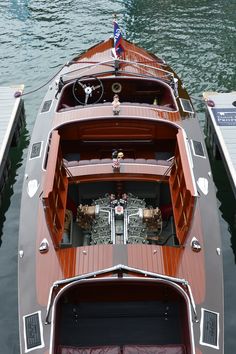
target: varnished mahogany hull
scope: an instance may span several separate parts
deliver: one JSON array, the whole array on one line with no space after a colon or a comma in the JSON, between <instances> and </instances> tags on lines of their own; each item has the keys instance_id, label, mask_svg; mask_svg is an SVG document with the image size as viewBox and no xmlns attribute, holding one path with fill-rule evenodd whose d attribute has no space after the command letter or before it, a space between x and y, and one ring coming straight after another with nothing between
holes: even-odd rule
<instances>
[{"instance_id":1,"label":"varnished mahogany hull","mask_svg":"<svg viewBox=\"0 0 236 354\"><path fill-rule=\"evenodd\" d=\"M53 348L60 334L52 330L57 317L55 308L48 314L50 295L54 283L74 278L119 266L127 267L126 276L135 277L146 280L145 273L178 279L183 279L189 284L196 308L198 320L203 321L203 308L218 315L217 345L206 345L202 340L203 330L199 322L195 322L186 336L190 338L185 347L186 353L223 353L223 295L221 243L215 189L202 134L195 114L190 114L182 109L179 98L190 99L179 79L178 92L180 97L175 97L171 90L168 95L168 83L163 69L174 72L160 60L129 42L124 41L126 56L125 60L149 65L149 67L121 63L122 72L121 77L122 87L127 86L127 94L134 100L129 83L135 75L136 85L140 85L139 74L165 81L160 85L165 93L163 100L171 100L172 104L171 110L162 106L155 107L148 103L130 102L123 92L119 117L113 115L111 101L112 94L109 90L109 80L113 83L119 81L119 73L106 73L106 65L92 66L86 71L86 75L97 75L104 81L104 94L107 98L106 102L90 105L63 109L63 90L70 92L70 80L76 79L79 74L74 71L78 64L80 68L91 63L109 60L113 41L109 40L94 47L74 60L72 64L72 76L60 93L54 81L51 85L40 108L30 144L22 193L19 240L19 319L21 352L48 353L58 353ZM180 246L150 244L98 244L64 248L60 246L63 231L65 208L68 188L72 185L93 184L99 182L104 183L112 181L119 183L131 183L137 181L163 183L170 185L172 206ZM29 349L26 338L25 317L40 311L41 321L41 344ZM170 172L165 174L166 169L160 165L154 165L146 160L155 158L154 152L158 149L162 152L166 150L175 154L175 161L179 157L179 161ZM114 172L111 163L103 163L102 159L108 158L107 152L114 146L118 148L122 147L127 157L135 160L121 165L120 171ZM62 158L72 151L80 150L80 159L90 162L86 165L79 165L60 170ZM123 301L157 301L158 297L151 295L151 287L139 298L136 284L134 295L125 297ZM116 291L112 298L113 303L122 300L122 296L116 293L130 292L131 287L123 288L122 281L118 279L124 274L118 272ZM193 149L193 141L201 142L205 156L198 156ZM197 238L201 246L201 252L193 252L192 245L192 238ZM55 188L59 189L61 206L54 207ZM45 238L48 243L48 252L39 253L39 247ZM207 185L207 193L198 187L198 182L203 177ZM103 273L103 278L114 281L114 272ZM85 300L95 302L96 296L88 300L93 288L91 284ZM37 156L31 157L35 144L40 144ZM46 101L50 103L50 109L44 113L42 109ZM71 70L65 66L57 79ZM191 308L185 318L195 319ZM66 92L66 102L72 104L73 99L67 99L71 95ZM56 188L54 176L58 174L58 185ZM143 274L135 273L131 269L142 270ZM100 291L97 301L103 301ZM98 159L97 163L92 164L91 159ZM105 288L106 302L109 297ZM186 301L190 309L191 300ZM138 281L141 288L142 280ZM147 159L141 162L137 159ZM190 349L194 342L194 349ZM171 346L168 351L174 350Z\"/></svg>"}]
</instances>

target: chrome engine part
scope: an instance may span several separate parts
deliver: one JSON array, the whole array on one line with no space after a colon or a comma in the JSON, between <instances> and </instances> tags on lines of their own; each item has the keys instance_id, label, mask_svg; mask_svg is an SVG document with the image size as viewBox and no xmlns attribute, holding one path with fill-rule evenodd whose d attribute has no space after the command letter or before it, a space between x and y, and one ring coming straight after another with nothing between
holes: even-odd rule
<instances>
[{"instance_id":1,"label":"chrome engine part","mask_svg":"<svg viewBox=\"0 0 236 354\"><path fill-rule=\"evenodd\" d=\"M79 205L77 213L77 220L80 227L90 233L91 239L89 244L121 244L148 243L152 239L157 240L162 230L162 220L160 208L147 207L144 199L141 199L130 194L124 194L119 198L113 194L109 195L107 194L102 198L96 199L91 206L85 205Z\"/></svg>"}]
</instances>

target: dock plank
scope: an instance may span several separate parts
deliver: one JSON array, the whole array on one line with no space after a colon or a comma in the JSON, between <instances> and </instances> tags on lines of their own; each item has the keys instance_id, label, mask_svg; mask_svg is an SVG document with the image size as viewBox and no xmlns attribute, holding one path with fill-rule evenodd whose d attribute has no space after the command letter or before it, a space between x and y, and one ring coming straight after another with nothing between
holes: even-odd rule
<instances>
[{"instance_id":1,"label":"dock plank","mask_svg":"<svg viewBox=\"0 0 236 354\"><path fill-rule=\"evenodd\" d=\"M16 98L14 95L16 91L23 91L24 87L22 84L17 86L7 87L0 87L0 189L2 184L2 178L4 171L10 148L13 136L18 123L18 120L23 109L22 101L21 97Z\"/></svg>"},{"instance_id":2,"label":"dock plank","mask_svg":"<svg viewBox=\"0 0 236 354\"><path fill-rule=\"evenodd\" d=\"M226 167L226 170L236 199L236 92L225 93L209 92L205 92L203 96L206 102L208 126L209 126L208 133L212 145L213 151L216 145L220 153L222 159ZM211 104L207 104L209 101Z\"/></svg>"}]
</instances>

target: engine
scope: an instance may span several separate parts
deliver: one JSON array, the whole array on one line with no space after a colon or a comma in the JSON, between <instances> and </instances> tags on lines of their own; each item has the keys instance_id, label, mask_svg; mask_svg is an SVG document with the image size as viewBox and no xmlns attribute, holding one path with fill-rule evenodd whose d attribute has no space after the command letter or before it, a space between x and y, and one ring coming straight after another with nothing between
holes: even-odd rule
<instances>
[{"instance_id":1,"label":"engine","mask_svg":"<svg viewBox=\"0 0 236 354\"><path fill-rule=\"evenodd\" d=\"M90 236L90 244L121 244L148 243L158 240L162 231L162 218L160 208L147 207L144 199L141 199L130 194L123 193L120 198L113 194L108 194L101 198L95 199L92 205L79 205L77 212L77 221L79 226L86 234Z\"/></svg>"}]
</instances>

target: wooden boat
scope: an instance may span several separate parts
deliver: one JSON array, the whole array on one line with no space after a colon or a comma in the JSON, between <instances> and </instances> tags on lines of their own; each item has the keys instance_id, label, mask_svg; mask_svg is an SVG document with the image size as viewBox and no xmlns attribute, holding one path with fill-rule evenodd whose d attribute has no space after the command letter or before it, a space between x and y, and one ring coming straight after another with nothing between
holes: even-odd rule
<instances>
[{"instance_id":1,"label":"wooden boat","mask_svg":"<svg viewBox=\"0 0 236 354\"><path fill-rule=\"evenodd\" d=\"M56 78L52 80L38 113L30 144L22 193L19 239L19 320L21 352L64 354L93 353L160 353L177 354L223 353L223 283L220 232L214 185L206 149L200 127L189 96L179 77L163 60L124 39L121 47L114 46L113 38L96 45L66 64Z\"/></svg>"}]
</instances>

